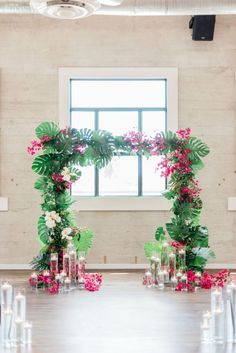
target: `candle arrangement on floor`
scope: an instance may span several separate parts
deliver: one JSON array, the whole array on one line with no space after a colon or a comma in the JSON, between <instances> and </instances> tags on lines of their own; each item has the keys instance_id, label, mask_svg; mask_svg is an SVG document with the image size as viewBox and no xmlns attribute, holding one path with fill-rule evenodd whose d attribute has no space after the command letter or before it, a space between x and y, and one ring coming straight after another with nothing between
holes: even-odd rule
<instances>
[{"instance_id":1,"label":"candle arrangement on floor","mask_svg":"<svg viewBox=\"0 0 236 353\"><path fill-rule=\"evenodd\" d=\"M67 248L63 250L62 261L62 268L60 268L58 254L52 253L50 257L50 271L46 270L38 274L34 271L31 275L29 281L31 288L35 290L42 289L47 291L52 294L63 293L67 293L76 288L81 290L84 289L91 291L99 291L102 281L102 275L98 273L85 273L86 257L86 253L82 251L76 252L72 242L69 242Z\"/></svg>"},{"instance_id":2,"label":"candle arrangement on floor","mask_svg":"<svg viewBox=\"0 0 236 353\"><path fill-rule=\"evenodd\" d=\"M31 345L32 339L32 322L26 320L26 298L24 290L15 290L12 285L7 281L1 282L1 340L3 348L10 348L14 347Z\"/></svg>"},{"instance_id":3,"label":"candle arrangement on floor","mask_svg":"<svg viewBox=\"0 0 236 353\"><path fill-rule=\"evenodd\" d=\"M167 288L180 292L195 292L202 288L209 289L213 286L223 286L227 281L230 275L229 270L223 270L216 274L210 274L206 271L202 272L189 270L186 265L186 253L184 246L174 247L166 241L159 242L157 251L151 253L149 258L150 262L150 267L145 272L143 283L148 288L154 287L160 290Z\"/></svg>"},{"instance_id":4,"label":"candle arrangement on floor","mask_svg":"<svg viewBox=\"0 0 236 353\"><path fill-rule=\"evenodd\" d=\"M210 311L204 312L201 327L201 341L204 343L214 343L218 344L229 343L229 344L236 343L236 282L231 281L224 287L212 287L211 294L211 307Z\"/></svg>"}]
</instances>

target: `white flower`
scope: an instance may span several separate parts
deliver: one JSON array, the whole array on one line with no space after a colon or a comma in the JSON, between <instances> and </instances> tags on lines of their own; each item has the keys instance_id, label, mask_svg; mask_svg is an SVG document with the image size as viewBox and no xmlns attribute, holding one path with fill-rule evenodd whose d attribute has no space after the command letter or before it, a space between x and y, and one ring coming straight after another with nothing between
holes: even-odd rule
<instances>
[{"instance_id":1,"label":"white flower","mask_svg":"<svg viewBox=\"0 0 236 353\"><path fill-rule=\"evenodd\" d=\"M70 170L68 167L64 167L61 173L62 176L63 174L63 179L68 182L69 182L71 177Z\"/></svg>"},{"instance_id":2,"label":"white flower","mask_svg":"<svg viewBox=\"0 0 236 353\"><path fill-rule=\"evenodd\" d=\"M48 212L50 211L46 211L45 214L45 218L46 224L48 228L54 228L56 226L56 222L59 223L61 222L61 218L58 213L57 213L54 211Z\"/></svg>"},{"instance_id":3,"label":"white flower","mask_svg":"<svg viewBox=\"0 0 236 353\"><path fill-rule=\"evenodd\" d=\"M69 228L64 228L61 234L62 234L62 239L68 239L66 240L70 239L69 234L71 234L72 230L72 229L68 227Z\"/></svg>"}]
</instances>

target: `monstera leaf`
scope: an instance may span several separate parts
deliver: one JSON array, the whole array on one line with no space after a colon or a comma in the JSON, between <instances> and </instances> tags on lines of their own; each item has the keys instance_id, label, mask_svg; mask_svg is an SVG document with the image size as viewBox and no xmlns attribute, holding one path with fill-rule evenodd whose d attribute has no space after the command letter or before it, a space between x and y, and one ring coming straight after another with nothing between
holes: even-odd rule
<instances>
[{"instance_id":1,"label":"monstera leaf","mask_svg":"<svg viewBox=\"0 0 236 353\"><path fill-rule=\"evenodd\" d=\"M92 247L93 239L93 232L89 229L82 229L84 230L80 230L80 231L77 235L73 237L73 242L75 246L77 251L83 251L87 253L90 248Z\"/></svg>"},{"instance_id":2,"label":"monstera leaf","mask_svg":"<svg viewBox=\"0 0 236 353\"><path fill-rule=\"evenodd\" d=\"M198 248L193 248L192 251L197 257L201 257L207 260L207 259L211 258L215 258L215 253L208 247L204 247L200 248L200 247Z\"/></svg>"},{"instance_id":3,"label":"monstera leaf","mask_svg":"<svg viewBox=\"0 0 236 353\"><path fill-rule=\"evenodd\" d=\"M54 156L51 154L45 154L47 155L42 155L35 158L33 162L32 167L33 171L40 175L50 175L57 170L54 170L60 167L59 166L59 162L56 161Z\"/></svg>"},{"instance_id":4,"label":"monstera leaf","mask_svg":"<svg viewBox=\"0 0 236 353\"><path fill-rule=\"evenodd\" d=\"M155 234L155 238L157 241L161 241L165 239L165 232L163 227L158 227L156 230Z\"/></svg>"},{"instance_id":5,"label":"monstera leaf","mask_svg":"<svg viewBox=\"0 0 236 353\"><path fill-rule=\"evenodd\" d=\"M48 244L49 236L49 230L46 225L45 221L45 217L43 216L41 216L38 221L38 232L39 240L42 245L44 245Z\"/></svg>"},{"instance_id":6,"label":"monstera leaf","mask_svg":"<svg viewBox=\"0 0 236 353\"><path fill-rule=\"evenodd\" d=\"M188 141L186 145L186 148L190 149L190 158L194 160L194 159L198 160L201 158L206 156L209 152L209 147L203 142L199 139L195 137L189 137Z\"/></svg>"},{"instance_id":7,"label":"monstera leaf","mask_svg":"<svg viewBox=\"0 0 236 353\"><path fill-rule=\"evenodd\" d=\"M59 130L58 125L56 123L52 122L44 122L38 126L35 131L36 131L36 134L37 138L41 139L42 137L46 135L52 138L56 136L58 134Z\"/></svg>"},{"instance_id":8,"label":"monstera leaf","mask_svg":"<svg viewBox=\"0 0 236 353\"><path fill-rule=\"evenodd\" d=\"M69 194L68 192L64 192L66 193L59 194L59 195L56 199L56 203L58 211L59 210L66 210L68 208L75 202Z\"/></svg>"},{"instance_id":9,"label":"monstera leaf","mask_svg":"<svg viewBox=\"0 0 236 353\"><path fill-rule=\"evenodd\" d=\"M152 257L153 253L160 253L161 251L162 246L161 243L157 242L147 242L149 243L145 243L144 248L145 255L148 260L150 261L151 257Z\"/></svg>"},{"instance_id":10,"label":"monstera leaf","mask_svg":"<svg viewBox=\"0 0 236 353\"><path fill-rule=\"evenodd\" d=\"M40 177L36 180L36 181L34 185L34 188L41 191L45 191L45 190L47 186L47 179L48 181L47 177L43 176L42 176Z\"/></svg>"}]
</instances>

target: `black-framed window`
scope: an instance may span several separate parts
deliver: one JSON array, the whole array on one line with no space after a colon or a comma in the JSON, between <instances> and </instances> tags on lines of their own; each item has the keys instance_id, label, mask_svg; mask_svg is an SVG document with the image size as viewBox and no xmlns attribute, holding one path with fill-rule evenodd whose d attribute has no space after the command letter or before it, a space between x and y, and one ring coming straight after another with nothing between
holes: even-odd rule
<instances>
[{"instance_id":1,"label":"black-framed window","mask_svg":"<svg viewBox=\"0 0 236 353\"><path fill-rule=\"evenodd\" d=\"M167 123L167 81L164 79L70 79L70 118L71 126L78 129L82 128L101 129L109 131L115 135L122 135L131 130L141 131L149 135L154 135L156 131L165 131ZM83 168L81 177L78 182L73 185L72 190L72 194L76 196L148 196L158 195L164 191L166 187L166 180L160 176L160 172L156 169L158 161L158 157L152 157L148 159L144 157L130 155L126 156L114 157L111 163L103 169L99 170L93 166Z\"/></svg>"}]
</instances>

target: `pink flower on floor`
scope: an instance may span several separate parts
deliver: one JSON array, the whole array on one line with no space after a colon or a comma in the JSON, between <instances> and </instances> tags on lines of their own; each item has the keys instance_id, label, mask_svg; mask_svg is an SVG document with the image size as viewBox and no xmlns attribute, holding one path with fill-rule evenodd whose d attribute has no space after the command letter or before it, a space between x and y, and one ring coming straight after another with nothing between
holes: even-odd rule
<instances>
[{"instance_id":1,"label":"pink flower on floor","mask_svg":"<svg viewBox=\"0 0 236 353\"><path fill-rule=\"evenodd\" d=\"M98 291L100 288L102 281L102 274L96 273L88 273L84 275L85 284L85 288L89 291Z\"/></svg>"}]
</instances>

